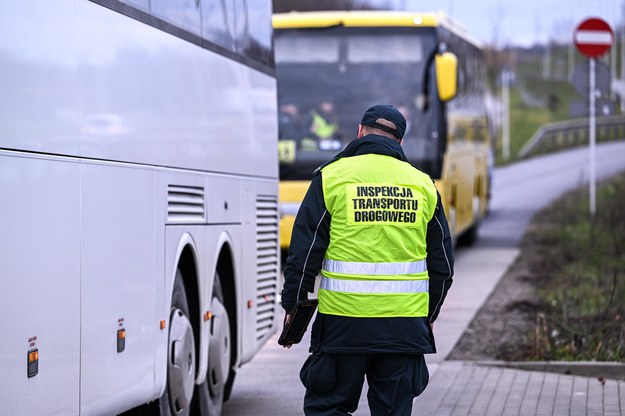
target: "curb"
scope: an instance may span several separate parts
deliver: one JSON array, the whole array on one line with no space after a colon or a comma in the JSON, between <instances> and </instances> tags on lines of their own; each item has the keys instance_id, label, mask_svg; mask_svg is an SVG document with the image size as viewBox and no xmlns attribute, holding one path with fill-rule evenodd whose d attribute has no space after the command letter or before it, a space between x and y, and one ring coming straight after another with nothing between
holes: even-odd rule
<instances>
[{"instance_id":1,"label":"curb","mask_svg":"<svg viewBox=\"0 0 625 416\"><path fill-rule=\"evenodd\" d=\"M549 361L476 361L475 364L485 366L490 366L511 368L530 371L549 372L590 377L594 377L621 380L625 380L625 363L615 362L605 362L581 361L577 362Z\"/></svg>"}]
</instances>

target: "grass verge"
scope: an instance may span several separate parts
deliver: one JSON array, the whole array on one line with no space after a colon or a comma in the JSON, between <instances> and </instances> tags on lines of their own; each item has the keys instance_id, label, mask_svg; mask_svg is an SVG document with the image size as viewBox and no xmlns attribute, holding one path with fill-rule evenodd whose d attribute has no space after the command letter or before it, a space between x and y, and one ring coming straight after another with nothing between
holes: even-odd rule
<instances>
[{"instance_id":1,"label":"grass verge","mask_svg":"<svg viewBox=\"0 0 625 416\"><path fill-rule=\"evenodd\" d=\"M580 360L625 361L625 259L625 178L624 174L599 185L597 196L597 212L595 218L590 218L587 190L578 190L569 194L546 209L535 217L526 237L532 240L536 246L536 258L532 260L531 271L535 278L538 299L533 333L526 337L527 343L522 349L521 359L532 360L576 361Z\"/></svg>"}]
</instances>

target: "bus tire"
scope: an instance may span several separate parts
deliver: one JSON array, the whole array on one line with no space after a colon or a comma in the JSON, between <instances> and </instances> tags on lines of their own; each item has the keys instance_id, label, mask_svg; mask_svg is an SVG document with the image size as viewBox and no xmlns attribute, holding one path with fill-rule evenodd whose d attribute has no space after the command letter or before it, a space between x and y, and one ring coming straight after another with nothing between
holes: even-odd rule
<instances>
[{"instance_id":1,"label":"bus tire","mask_svg":"<svg viewBox=\"0 0 625 416\"><path fill-rule=\"evenodd\" d=\"M452 246L456 246L457 242L456 223L456 211L455 207L451 206L447 215L448 226L452 243Z\"/></svg>"},{"instance_id":2,"label":"bus tire","mask_svg":"<svg viewBox=\"0 0 625 416\"><path fill-rule=\"evenodd\" d=\"M480 209L479 211L480 204L479 197L474 196L473 201L473 215L474 221L471 227L459 238L458 242L460 246L470 246L474 244L477 240L479 236L480 216Z\"/></svg>"},{"instance_id":3,"label":"bus tire","mask_svg":"<svg viewBox=\"0 0 625 416\"><path fill-rule=\"evenodd\" d=\"M225 304L223 292L218 272L216 272L213 287L213 295L211 301L211 309L212 315L209 332L209 347L208 366L206 380L198 389L198 394L201 416L217 416L221 414L226 390L229 380L233 379L231 362L232 352L232 342L230 317Z\"/></svg>"},{"instance_id":4,"label":"bus tire","mask_svg":"<svg viewBox=\"0 0 625 416\"><path fill-rule=\"evenodd\" d=\"M479 236L479 220L476 219L475 223L464 233L463 233L458 240L458 245L465 247L473 245L477 240Z\"/></svg>"},{"instance_id":5,"label":"bus tire","mask_svg":"<svg viewBox=\"0 0 625 416\"><path fill-rule=\"evenodd\" d=\"M176 415L190 415L194 389L196 361L195 346L195 339L189 315L189 308L182 273L179 268L176 273L172 295L168 340L167 377L167 384L164 392L159 401L159 414L163 416Z\"/></svg>"}]
</instances>

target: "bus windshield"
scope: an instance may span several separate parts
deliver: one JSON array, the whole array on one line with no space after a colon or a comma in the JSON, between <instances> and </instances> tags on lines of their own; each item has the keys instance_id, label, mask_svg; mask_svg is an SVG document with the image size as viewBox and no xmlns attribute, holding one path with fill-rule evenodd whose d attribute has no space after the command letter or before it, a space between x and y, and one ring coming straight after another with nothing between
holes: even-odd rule
<instances>
[{"instance_id":1,"label":"bus windshield","mask_svg":"<svg viewBox=\"0 0 625 416\"><path fill-rule=\"evenodd\" d=\"M280 180L309 180L314 169L334 156L356 137L358 123L365 110L372 105L383 103L395 105L403 112L407 120L407 128L402 146L411 163L434 176L440 159L439 126L439 106L430 104L424 112L419 104L423 101L423 82L428 58L436 45L433 28L360 28L336 26L322 29L284 29L275 31L275 54L278 84Z\"/></svg>"}]
</instances>

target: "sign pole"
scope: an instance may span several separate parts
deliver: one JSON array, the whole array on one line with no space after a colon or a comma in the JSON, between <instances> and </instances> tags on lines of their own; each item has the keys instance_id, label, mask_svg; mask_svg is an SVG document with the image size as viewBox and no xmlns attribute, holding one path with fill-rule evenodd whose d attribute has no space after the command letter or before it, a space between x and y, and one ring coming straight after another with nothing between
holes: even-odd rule
<instances>
[{"instance_id":1,"label":"sign pole","mask_svg":"<svg viewBox=\"0 0 625 416\"><path fill-rule=\"evenodd\" d=\"M595 102L596 98L595 83L595 58L589 58L589 129L589 154L590 158L589 165L589 177L590 187L589 191L590 195L590 216L594 219L596 211L596 131L595 111L596 107Z\"/></svg>"},{"instance_id":2,"label":"sign pole","mask_svg":"<svg viewBox=\"0 0 625 416\"><path fill-rule=\"evenodd\" d=\"M596 59L610 50L614 40L614 34L608 23L601 19L597 18L588 18L579 24L574 31L574 42L579 51L584 55L589 58L589 155L590 211L591 219L595 218L596 210L596 123L595 117L596 115L596 81L595 77L596 73Z\"/></svg>"},{"instance_id":3,"label":"sign pole","mask_svg":"<svg viewBox=\"0 0 625 416\"><path fill-rule=\"evenodd\" d=\"M510 154L510 133L509 129L510 125L510 101L509 97L510 77L509 71L506 67L502 72L502 103L503 109L502 113L503 117L502 128L502 156L505 161L509 160Z\"/></svg>"}]
</instances>

